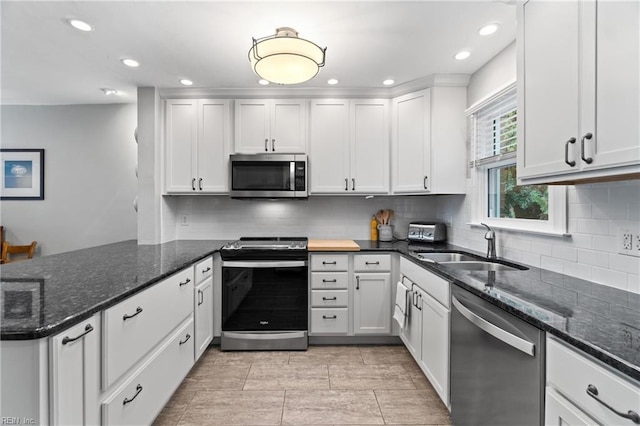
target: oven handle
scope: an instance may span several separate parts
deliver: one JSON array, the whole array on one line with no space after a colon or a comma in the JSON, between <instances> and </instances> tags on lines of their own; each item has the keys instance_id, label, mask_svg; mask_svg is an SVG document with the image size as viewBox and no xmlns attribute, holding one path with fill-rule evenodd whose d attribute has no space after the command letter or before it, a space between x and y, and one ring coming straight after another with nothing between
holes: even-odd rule
<instances>
[{"instance_id":1,"label":"oven handle","mask_svg":"<svg viewBox=\"0 0 640 426\"><path fill-rule=\"evenodd\" d=\"M224 331L223 333L226 338L242 339L253 340L263 340L286 339L296 339L305 337L305 332L266 333L240 333L228 332Z\"/></svg>"},{"instance_id":2,"label":"oven handle","mask_svg":"<svg viewBox=\"0 0 640 426\"><path fill-rule=\"evenodd\" d=\"M296 267L300 267L307 266L307 260L303 261L222 261L222 267L249 268L279 268Z\"/></svg>"}]
</instances>

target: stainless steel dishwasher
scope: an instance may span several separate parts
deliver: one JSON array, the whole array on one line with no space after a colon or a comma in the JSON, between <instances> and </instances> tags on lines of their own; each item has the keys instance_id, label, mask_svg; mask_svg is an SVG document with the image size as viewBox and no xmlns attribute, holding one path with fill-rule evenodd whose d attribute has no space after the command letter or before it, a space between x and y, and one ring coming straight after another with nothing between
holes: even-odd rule
<instances>
[{"instance_id":1,"label":"stainless steel dishwasher","mask_svg":"<svg viewBox=\"0 0 640 426\"><path fill-rule=\"evenodd\" d=\"M482 425L537 426L542 425L544 404L544 332L465 290L452 285L451 337L451 416L454 425Z\"/></svg>"}]
</instances>

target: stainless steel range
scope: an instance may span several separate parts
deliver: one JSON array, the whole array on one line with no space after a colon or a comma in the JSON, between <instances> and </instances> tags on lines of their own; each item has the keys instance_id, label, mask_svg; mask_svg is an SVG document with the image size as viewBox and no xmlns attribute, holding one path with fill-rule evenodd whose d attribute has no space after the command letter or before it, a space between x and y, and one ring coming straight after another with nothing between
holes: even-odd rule
<instances>
[{"instance_id":1,"label":"stainless steel range","mask_svg":"<svg viewBox=\"0 0 640 426\"><path fill-rule=\"evenodd\" d=\"M261 238L244 238L228 244L221 249L222 269L222 325L221 350L305 350L308 346L308 263L307 238L259 237Z\"/></svg>"}]
</instances>

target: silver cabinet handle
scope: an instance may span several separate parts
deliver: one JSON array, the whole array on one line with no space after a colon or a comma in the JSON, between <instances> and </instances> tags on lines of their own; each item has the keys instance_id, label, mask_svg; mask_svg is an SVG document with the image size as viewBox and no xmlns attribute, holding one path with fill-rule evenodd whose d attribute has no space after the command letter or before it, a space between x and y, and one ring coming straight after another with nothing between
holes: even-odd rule
<instances>
[{"instance_id":1,"label":"silver cabinet handle","mask_svg":"<svg viewBox=\"0 0 640 426\"><path fill-rule=\"evenodd\" d=\"M337 316L336 315L326 316L328 315L323 315L323 319L337 319Z\"/></svg>"},{"instance_id":2,"label":"silver cabinet handle","mask_svg":"<svg viewBox=\"0 0 640 426\"><path fill-rule=\"evenodd\" d=\"M592 133L586 133L581 139L581 156L582 160L588 164L590 164L594 161L592 157L585 157L585 139L589 140L593 137Z\"/></svg>"},{"instance_id":3,"label":"silver cabinet handle","mask_svg":"<svg viewBox=\"0 0 640 426\"><path fill-rule=\"evenodd\" d=\"M325 265L336 265L337 262L336 261L332 261L328 262L329 261L323 261L322 264Z\"/></svg>"},{"instance_id":4,"label":"silver cabinet handle","mask_svg":"<svg viewBox=\"0 0 640 426\"><path fill-rule=\"evenodd\" d=\"M323 297L322 299L325 301L332 301L337 300L337 297L333 296L335 297Z\"/></svg>"},{"instance_id":5,"label":"silver cabinet handle","mask_svg":"<svg viewBox=\"0 0 640 426\"><path fill-rule=\"evenodd\" d=\"M619 416L630 420L636 424L640 424L640 415L634 411L630 410L626 413L620 412L602 400L598 396L599 392L596 386L589 384L586 390L587 394L605 407Z\"/></svg>"},{"instance_id":6,"label":"silver cabinet handle","mask_svg":"<svg viewBox=\"0 0 640 426\"><path fill-rule=\"evenodd\" d=\"M355 178L352 178L352 190L355 191Z\"/></svg>"},{"instance_id":7,"label":"silver cabinet handle","mask_svg":"<svg viewBox=\"0 0 640 426\"><path fill-rule=\"evenodd\" d=\"M348 178L345 178L345 191L348 191Z\"/></svg>"},{"instance_id":8,"label":"silver cabinet handle","mask_svg":"<svg viewBox=\"0 0 640 426\"><path fill-rule=\"evenodd\" d=\"M79 335L73 338L66 336L62 339L62 345L65 345L72 342L77 340L83 337L94 330L93 325L89 324L85 327L85 331Z\"/></svg>"},{"instance_id":9,"label":"silver cabinet handle","mask_svg":"<svg viewBox=\"0 0 640 426\"><path fill-rule=\"evenodd\" d=\"M196 180L194 177L192 180L192 190L194 191L196 190L196 186L195 185Z\"/></svg>"},{"instance_id":10,"label":"silver cabinet handle","mask_svg":"<svg viewBox=\"0 0 640 426\"><path fill-rule=\"evenodd\" d=\"M356 276L356 290L359 290L360 286L360 280L359 276Z\"/></svg>"},{"instance_id":11,"label":"silver cabinet handle","mask_svg":"<svg viewBox=\"0 0 640 426\"><path fill-rule=\"evenodd\" d=\"M140 394L143 389L143 388L139 383L136 387L136 391L135 395L131 398L125 398L123 402L123 405L125 405L131 402L136 399L136 397Z\"/></svg>"},{"instance_id":12,"label":"silver cabinet handle","mask_svg":"<svg viewBox=\"0 0 640 426\"><path fill-rule=\"evenodd\" d=\"M179 282L179 286L183 286L186 285L192 281L188 278L183 282Z\"/></svg>"},{"instance_id":13,"label":"silver cabinet handle","mask_svg":"<svg viewBox=\"0 0 640 426\"><path fill-rule=\"evenodd\" d=\"M275 151L275 139L272 139L272 151Z\"/></svg>"},{"instance_id":14,"label":"silver cabinet handle","mask_svg":"<svg viewBox=\"0 0 640 426\"><path fill-rule=\"evenodd\" d=\"M325 283L333 283L337 282L337 279L333 279L327 280L329 279L323 279L322 282Z\"/></svg>"},{"instance_id":15,"label":"silver cabinet handle","mask_svg":"<svg viewBox=\"0 0 640 426\"><path fill-rule=\"evenodd\" d=\"M265 151L268 151L268 139L265 139Z\"/></svg>"},{"instance_id":16,"label":"silver cabinet handle","mask_svg":"<svg viewBox=\"0 0 640 426\"><path fill-rule=\"evenodd\" d=\"M199 185L198 183L199 189L201 192L203 189L202 182L203 184L203 178L200 178L199 181Z\"/></svg>"},{"instance_id":17,"label":"silver cabinet handle","mask_svg":"<svg viewBox=\"0 0 640 426\"><path fill-rule=\"evenodd\" d=\"M478 327L496 338L530 356L535 356L535 345L532 343L510 333L500 328L489 322L472 312L461 303L456 297L452 297L452 303L465 318Z\"/></svg>"},{"instance_id":18,"label":"silver cabinet handle","mask_svg":"<svg viewBox=\"0 0 640 426\"><path fill-rule=\"evenodd\" d=\"M570 167L574 167L576 163L575 161L569 161L568 156L569 146L570 144L574 144L576 141L577 140L573 137L572 137L566 142L565 147L565 163L569 165Z\"/></svg>"},{"instance_id":19,"label":"silver cabinet handle","mask_svg":"<svg viewBox=\"0 0 640 426\"><path fill-rule=\"evenodd\" d=\"M130 315L127 314L123 315L123 321L125 321L138 315L143 312L143 309L139 306L138 306L135 313Z\"/></svg>"},{"instance_id":20,"label":"silver cabinet handle","mask_svg":"<svg viewBox=\"0 0 640 426\"><path fill-rule=\"evenodd\" d=\"M369 261L365 262L365 265L379 265L380 263L379 261L373 262L367 262Z\"/></svg>"},{"instance_id":21,"label":"silver cabinet handle","mask_svg":"<svg viewBox=\"0 0 640 426\"><path fill-rule=\"evenodd\" d=\"M425 176L423 179L423 186L426 191L428 189L427 184L428 176Z\"/></svg>"}]
</instances>

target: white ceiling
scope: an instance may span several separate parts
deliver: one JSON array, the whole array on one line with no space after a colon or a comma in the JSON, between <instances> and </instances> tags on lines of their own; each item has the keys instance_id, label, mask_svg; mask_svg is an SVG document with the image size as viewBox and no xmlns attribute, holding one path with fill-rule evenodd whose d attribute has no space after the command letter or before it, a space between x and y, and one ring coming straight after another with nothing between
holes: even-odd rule
<instances>
[{"instance_id":1,"label":"white ceiling","mask_svg":"<svg viewBox=\"0 0 640 426\"><path fill-rule=\"evenodd\" d=\"M454 73L471 74L513 41L516 33L515 6L505 1L341 1L310 2L304 1L275 2L267 1L121 1L2 1L1 5L1 80L0 103L32 105L136 102L136 87L178 88L180 78L194 80L194 88L260 89L257 76L250 69L247 55L252 39L272 35L277 27L292 26L304 37L327 49L326 65L314 79L299 86L306 88L327 88L326 79L337 78L341 89L382 88L382 79L391 78L399 85L430 75ZM74 29L67 24L68 17L82 19L93 25L94 31L86 33ZM476 33L479 28L492 21L502 25L497 33L483 38ZM138 60L142 65L135 69L126 67L119 61L126 56ZM468 60L456 61L452 55L463 49L472 52ZM100 88L114 88L122 93L116 96L104 96Z\"/></svg>"}]
</instances>

